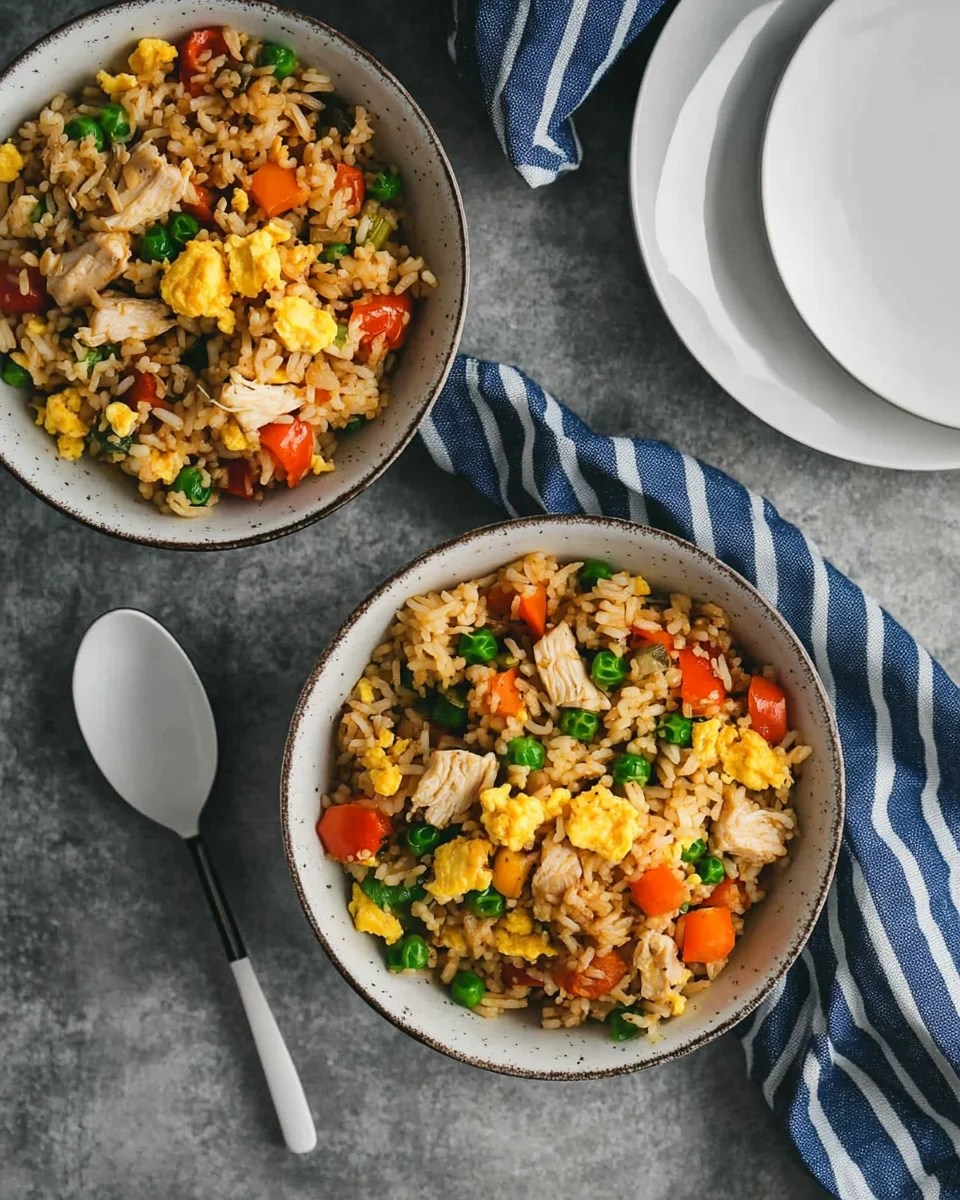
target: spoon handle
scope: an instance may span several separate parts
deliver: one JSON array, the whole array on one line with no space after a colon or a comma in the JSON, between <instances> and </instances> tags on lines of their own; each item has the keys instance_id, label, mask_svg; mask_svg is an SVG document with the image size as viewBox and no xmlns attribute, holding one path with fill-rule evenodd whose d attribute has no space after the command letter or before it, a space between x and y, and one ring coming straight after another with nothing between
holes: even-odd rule
<instances>
[{"instance_id":1,"label":"spoon handle","mask_svg":"<svg viewBox=\"0 0 960 1200\"><path fill-rule=\"evenodd\" d=\"M317 1136L311 1113L297 1071L248 957L241 937L204 844L198 835L185 840L199 875L237 984L285 1142L290 1150L299 1154L307 1153L316 1146Z\"/></svg>"}]
</instances>

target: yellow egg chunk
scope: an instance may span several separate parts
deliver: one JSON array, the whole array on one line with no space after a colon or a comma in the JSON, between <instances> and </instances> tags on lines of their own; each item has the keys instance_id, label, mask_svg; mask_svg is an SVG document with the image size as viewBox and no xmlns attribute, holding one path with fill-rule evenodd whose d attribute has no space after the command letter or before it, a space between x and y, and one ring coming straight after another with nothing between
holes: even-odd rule
<instances>
[{"instance_id":1,"label":"yellow egg chunk","mask_svg":"<svg viewBox=\"0 0 960 1200\"><path fill-rule=\"evenodd\" d=\"M514 851L519 851L532 846L537 829L543 824L547 817L543 803L540 799L521 793L511 797L511 785L505 784L501 786L482 790L479 797L482 810L481 822L494 843Z\"/></svg>"},{"instance_id":2,"label":"yellow egg chunk","mask_svg":"<svg viewBox=\"0 0 960 1200\"><path fill-rule=\"evenodd\" d=\"M696 723L692 727L692 747L702 767L708 768L716 764L718 760L717 744L721 726L721 720L714 718L709 720Z\"/></svg>"},{"instance_id":3,"label":"yellow egg chunk","mask_svg":"<svg viewBox=\"0 0 960 1200\"><path fill-rule=\"evenodd\" d=\"M355 881L352 888L352 899L348 906L348 910L354 921L355 928L361 932L366 932L382 938L390 945L399 940L403 935L403 928L397 918L381 909L367 896Z\"/></svg>"},{"instance_id":4,"label":"yellow egg chunk","mask_svg":"<svg viewBox=\"0 0 960 1200\"><path fill-rule=\"evenodd\" d=\"M462 956L468 954L468 948L465 936L462 930L455 927L448 930L445 926L438 938L439 944L455 951Z\"/></svg>"},{"instance_id":5,"label":"yellow egg chunk","mask_svg":"<svg viewBox=\"0 0 960 1200\"><path fill-rule=\"evenodd\" d=\"M26 332L35 336L43 335L47 330L46 323L41 319L37 317L30 317L26 323Z\"/></svg>"},{"instance_id":6,"label":"yellow egg chunk","mask_svg":"<svg viewBox=\"0 0 960 1200\"><path fill-rule=\"evenodd\" d=\"M235 292L248 298L254 298L265 290L277 290L281 285L281 263L277 248L279 244L290 239L292 231L286 222L271 220L266 226L245 237L231 233L225 243L231 284Z\"/></svg>"},{"instance_id":7,"label":"yellow egg chunk","mask_svg":"<svg viewBox=\"0 0 960 1200\"><path fill-rule=\"evenodd\" d=\"M81 393L75 388L67 388L48 397L45 406L44 428L50 435L63 435L74 438L84 438L89 432L89 426L78 415L82 402Z\"/></svg>"},{"instance_id":8,"label":"yellow egg chunk","mask_svg":"<svg viewBox=\"0 0 960 1200\"><path fill-rule=\"evenodd\" d=\"M231 197L231 209L238 214L243 215L248 211L249 205L249 198L246 192L240 188L235 188Z\"/></svg>"},{"instance_id":9,"label":"yellow egg chunk","mask_svg":"<svg viewBox=\"0 0 960 1200\"><path fill-rule=\"evenodd\" d=\"M287 296L269 301L269 305L274 311L274 327L278 336L289 351L316 354L332 344L337 334L337 323L331 315L302 296Z\"/></svg>"},{"instance_id":10,"label":"yellow egg chunk","mask_svg":"<svg viewBox=\"0 0 960 1200\"><path fill-rule=\"evenodd\" d=\"M570 814L566 823L567 837L573 846L598 853L615 864L625 857L641 830L641 817L630 802L616 796L600 783L589 790L574 796L570 803Z\"/></svg>"},{"instance_id":11,"label":"yellow egg chunk","mask_svg":"<svg viewBox=\"0 0 960 1200\"><path fill-rule=\"evenodd\" d=\"M114 76L103 70L99 70L95 76L99 87L108 97L112 98L137 86L137 77L131 74L121 73Z\"/></svg>"},{"instance_id":12,"label":"yellow egg chunk","mask_svg":"<svg viewBox=\"0 0 960 1200\"><path fill-rule=\"evenodd\" d=\"M769 787L780 788L791 782L791 774L782 754L778 754L754 729L728 726L720 731L717 744L720 761L725 774L752 790L759 791Z\"/></svg>"},{"instance_id":13,"label":"yellow egg chunk","mask_svg":"<svg viewBox=\"0 0 960 1200\"><path fill-rule=\"evenodd\" d=\"M532 918L528 913L518 910L512 910L506 914L501 923L502 927L512 934L531 934L534 930L534 923Z\"/></svg>"},{"instance_id":14,"label":"yellow egg chunk","mask_svg":"<svg viewBox=\"0 0 960 1200\"><path fill-rule=\"evenodd\" d=\"M571 794L567 788L554 788L549 796L544 802L545 815L547 820L551 820L561 816L565 816L568 810Z\"/></svg>"},{"instance_id":15,"label":"yellow egg chunk","mask_svg":"<svg viewBox=\"0 0 960 1200\"><path fill-rule=\"evenodd\" d=\"M235 421L230 420L221 428L219 435L221 440L226 449L235 452L245 451L248 445L246 436Z\"/></svg>"},{"instance_id":16,"label":"yellow egg chunk","mask_svg":"<svg viewBox=\"0 0 960 1200\"><path fill-rule=\"evenodd\" d=\"M549 944L548 936L545 932L526 934L513 934L502 928L496 928L494 935L494 939L497 950L504 956L519 957L532 962L542 957L553 957L559 952Z\"/></svg>"},{"instance_id":17,"label":"yellow egg chunk","mask_svg":"<svg viewBox=\"0 0 960 1200\"><path fill-rule=\"evenodd\" d=\"M206 317L215 318L222 333L231 334L235 327L235 317L230 306L233 298L222 253L214 242L194 240L188 243L182 252L165 270L160 290L163 300L178 314L193 318Z\"/></svg>"},{"instance_id":18,"label":"yellow egg chunk","mask_svg":"<svg viewBox=\"0 0 960 1200\"><path fill-rule=\"evenodd\" d=\"M19 151L13 143L9 142L0 145L0 183L12 183L17 179L24 165L24 161Z\"/></svg>"},{"instance_id":19,"label":"yellow egg chunk","mask_svg":"<svg viewBox=\"0 0 960 1200\"><path fill-rule=\"evenodd\" d=\"M83 438L64 435L60 435L57 439L58 452L60 456L70 461L77 461L82 455L85 443Z\"/></svg>"},{"instance_id":20,"label":"yellow egg chunk","mask_svg":"<svg viewBox=\"0 0 960 1200\"><path fill-rule=\"evenodd\" d=\"M175 60L177 56L177 50L175 46L161 39L151 38L144 38L139 41L137 48L128 58L128 64L131 70L139 77L152 75L154 71L160 68L164 68Z\"/></svg>"},{"instance_id":21,"label":"yellow egg chunk","mask_svg":"<svg viewBox=\"0 0 960 1200\"><path fill-rule=\"evenodd\" d=\"M434 880L425 887L439 902L445 903L472 890L484 891L492 881L492 873L487 864L493 848L490 842L484 839L460 837L437 847L434 858Z\"/></svg>"},{"instance_id":22,"label":"yellow egg chunk","mask_svg":"<svg viewBox=\"0 0 960 1200\"><path fill-rule=\"evenodd\" d=\"M157 481L169 484L174 482L181 468L184 464L179 454L175 451L163 452L152 449L146 461L147 469L146 473L141 467L140 475L142 479L147 472L153 478L148 481Z\"/></svg>"},{"instance_id":23,"label":"yellow egg chunk","mask_svg":"<svg viewBox=\"0 0 960 1200\"><path fill-rule=\"evenodd\" d=\"M107 405L104 414L108 422L116 434L121 437L126 437L131 435L137 427L139 422L138 415L124 403L116 401Z\"/></svg>"},{"instance_id":24,"label":"yellow egg chunk","mask_svg":"<svg viewBox=\"0 0 960 1200\"><path fill-rule=\"evenodd\" d=\"M335 470L335 463L325 459L319 454L314 454L311 461L310 469L313 474L317 475Z\"/></svg>"},{"instance_id":25,"label":"yellow egg chunk","mask_svg":"<svg viewBox=\"0 0 960 1200\"><path fill-rule=\"evenodd\" d=\"M375 693L372 684L366 679L361 679L358 685L358 691L361 702L365 704L373 704L375 697Z\"/></svg>"}]
</instances>

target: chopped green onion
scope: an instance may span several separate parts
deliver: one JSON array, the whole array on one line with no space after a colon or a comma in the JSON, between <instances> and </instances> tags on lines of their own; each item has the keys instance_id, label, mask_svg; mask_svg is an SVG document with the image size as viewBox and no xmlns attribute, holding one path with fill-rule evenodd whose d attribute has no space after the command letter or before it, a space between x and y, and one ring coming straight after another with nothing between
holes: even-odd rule
<instances>
[{"instance_id":1,"label":"chopped green onion","mask_svg":"<svg viewBox=\"0 0 960 1200\"><path fill-rule=\"evenodd\" d=\"M320 261L325 263L332 264L338 263L339 259L349 254L350 250L349 244L343 243L330 243L324 249L320 255Z\"/></svg>"},{"instance_id":2,"label":"chopped green onion","mask_svg":"<svg viewBox=\"0 0 960 1200\"><path fill-rule=\"evenodd\" d=\"M456 693L449 691L444 693L438 693L434 700L431 715L433 721L455 733L463 732L466 728L468 716L466 701Z\"/></svg>"},{"instance_id":3,"label":"chopped green onion","mask_svg":"<svg viewBox=\"0 0 960 1200\"><path fill-rule=\"evenodd\" d=\"M630 1011L621 1005L611 1011L607 1019L609 1034L612 1041L619 1042L630 1040L642 1032L641 1028L625 1019L624 1013Z\"/></svg>"}]
</instances>

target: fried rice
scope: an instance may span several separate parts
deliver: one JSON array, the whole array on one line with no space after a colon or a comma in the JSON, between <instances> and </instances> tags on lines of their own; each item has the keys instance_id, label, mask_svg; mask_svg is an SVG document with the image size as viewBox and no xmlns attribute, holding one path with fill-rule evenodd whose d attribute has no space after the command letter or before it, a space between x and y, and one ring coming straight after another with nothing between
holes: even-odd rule
<instances>
[{"instance_id":1,"label":"fried rice","mask_svg":"<svg viewBox=\"0 0 960 1200\"><path fill-rule=\"evenodd\" d=\"M0 379L23 389L40 425L69 460L88 454L132 476L142 497L177 517L201 517L225 491L250 500L272 487L333 470L338 442L375 418L389 401L389 378L419 299L437 280L403 240L404 202L401 170L377 156L371 113L339 96L321 64L307 68L288 47L267 45L237 29L197 30L177 46L152 38L141 39L117 75L100 69L78 95L58 94L0 150Z\"/></svg>"},{"instance_id":2,"label":"fried rice","mask_svg":"<svg viewBox=\"0 0 960 1200\"><path fill-rule=\"evenodd\" d=\"M798 768L811 752L788 727L786 701L772 667L748 662L722 609L708 600L653 593L644 579L601 562L561 564L549 553L532 553L491 575L407 600L349 697L338 726L335 776L322 800L318 833L324 852L344 863L350 895L345 898L358 929L383 940L386 970L428 970L455 1000L485 1018L534 1005L546 1028L574 1027L589 1019L605 1021L614 1041L656 1032L723 970L752 908L763 900L798 831L790 796Z\"/></svg>"}]
</instances>

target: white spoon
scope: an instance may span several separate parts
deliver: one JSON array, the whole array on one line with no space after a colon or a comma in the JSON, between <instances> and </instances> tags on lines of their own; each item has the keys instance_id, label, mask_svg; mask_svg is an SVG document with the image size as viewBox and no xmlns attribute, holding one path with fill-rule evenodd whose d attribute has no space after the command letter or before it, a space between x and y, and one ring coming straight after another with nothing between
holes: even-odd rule
<instances>
[{"instance_id":1,"label":"white spoon","mask_svg":"<svg viewBox=\"0 0 960 1200\"><path fill-rule=\"evenodd\" d=\"M298 1074L257 979L199 833L199 817L213 783L217 761L217 739L213 715L203 685L191 661L173 636L145 612L120 608L103 615L89 627L79 647L73 672L73 699L80 728L97 765L118 794L139 812L179 834L190 850L234 974L286 1144L294 1153L307 1153L317 1145L316 1131Z\"/></svg>"}]
</instances>

